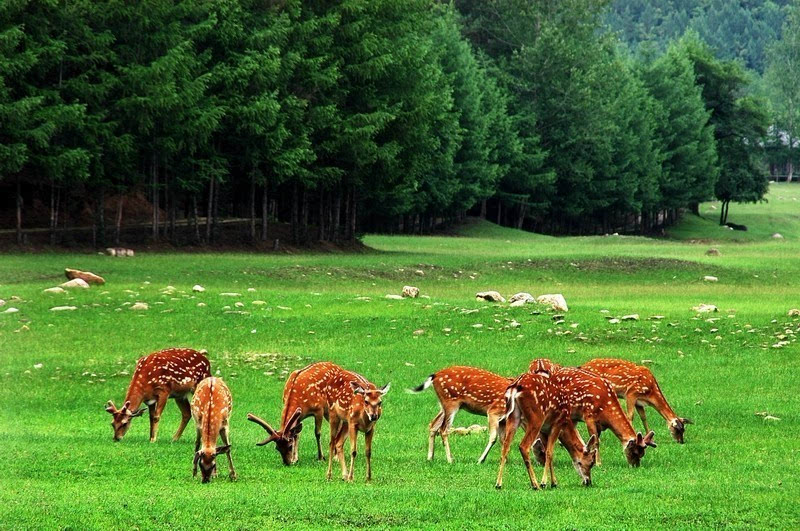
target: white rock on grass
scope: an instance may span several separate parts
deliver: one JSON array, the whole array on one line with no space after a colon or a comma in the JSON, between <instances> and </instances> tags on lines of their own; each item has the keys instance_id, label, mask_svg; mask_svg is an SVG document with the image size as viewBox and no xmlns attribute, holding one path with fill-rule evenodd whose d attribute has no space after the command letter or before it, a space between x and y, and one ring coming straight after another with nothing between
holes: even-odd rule
<instances>
[{"instance_id":1,"label":"white rock on grass","mask_svg":"<svg viewBox=\"0 0 800 531\"><path fill-rule=\"evenodd\" d=\"M266 305L266 302L262 300L253 300L251 304L259 306L262 305Z\"/></svg>"},{"instance_id":2,"label":"white rock on grass","mask_svg":"<svg viewBox=\"0 0 800 531\"><path fill-rule=\"evenodd\" d=\"M147 310L149 309L149 305L147 303L143 302L137 302L130 306L131 311L132 310Z\"/></svg>"},{"instance_id":3,"label":"white rock on grass","mask_svg":"<svg viewBox=\"0 0 800 531\"><path fill-rule=\"evenodd\" d=\"M395 294L388 294L384 297L387 299L392 300L402 300L403 298L403 296Z\"/></svg>"},{"instance_id":4,"label":"white rock on grass","mask_svg":"<svg viewBox=\"0 0 800 531\"><path fill-rule=\"evenodd\" d=\"M43 292L47 293L58 294L67 292L62 288L62 287L58 286L54 287L43 290Z\"/></svg>"},{"instance_id":5,"label":"white rock on grass","mask_svg":"<svg viewBox=\"0 0 800 531\"><path fill-rule=\"evenodd\" d=\"M719 312L718 308L714 305L704 303L697 306L692 307L692 310L701 313L706 313Z\"/></svg>"},{"instance_id":6,"label":"white rock on grass","mask_svg":"<svg viewBox=\"0 0 800 531\"><path fill-rule=\"evenodd\" d=\"M568 311L567 303L565 299L562 294L544 294L546 295L541 295L536 299L539 304L549 305L551 309L556 311L563 312Z\"/></svg>"},{"instance_id":7,"label":"white rock on grass","mask_svg":"<svg viewBox=\"0 0 800 531\"><path fill-rule=\"evenodd\" d=\"M516 307L523 306L528 303L535 303L536 299L529 293L525 292L521 292L513 295L508 299L509 302L512 307Z\"/></svg>"},{"instance_id":8,"label":"white rock on grass","mask_svg":"<svg viewBox=\"0 0 800 531\"><path fill-rule=\"evenodd\" d=\"M782 239L784 238L782 234L778 233L774 233L772 236L773 239Z\"/></svg>"},{"instance_id":9,"label":"white rock on grass","mask_svg":"<svg viewBox=\"0 0 800 531\"><path fill-rule=\"evenodd\" d=\"M224 292L219 294L221 295L219 296L238 297L242 295L240 293L230 292Z\"/></svg>"},{"instance_id":10,"label":"white rock on grass","mask_svg":"<svg viewBox=\"0 0 800 531\"><path fill-rule=\"evenodd\" d=\"M476 293L476 300L482 301L493 302L505 302L506 300L499 292L495 291L488 291L484 292L480 292Z\"/></svg>"},{"instance_id":11,"label":"white rock on grass","mask_svg":"<svg viewBox=\"0 0 800 531\"><path fill-rule=\"evenodd\" d=\"M791 317L800 317L800 309L795 308L788 310L788 316Z\"/></svg>"},{"instance_id":12,"label":"white rock on grass","mask_svg":"<svg viewBox=\"0 0 800 531\"><path fill-rule=\"evenodd\" d=\"M61 284L60 287L65 288L79 288L88 289L90 285L85 281L79 278L76 278Z\"/></svg>"},{"instance_id":13,"label":"white rock on grass","mask_svg":"<svg viewBox=\"0 0 800 531\"><path fill-rule=\"evenodd\" d=\"M77 307L73 306L57 306L52 308L51 307L50 311L72 311L77 310Z\"/></svg>"},{"instance_id":14,"label":"white rock on grass","mask_svg":"<svg viewBox=\"0 0 800 531\"><path fill-rule=\"evenodd\" d=\"M1 313L7 314L16 313L20 311L16 308L14 307L10 307Z\"/></svg>"},{"instance_id":15,"label":"white rock on grass","mask_svg":"<svg viewBox=\"0 0 800 531\"><path fill-rule=\"evenodd\" d=\"M613 324L618 324L621 322L620 319L616 318L613 318L608 320L608 323Z\"/></svg>"},{"instance_id":16,"label":"white rock on grass","mask_svg":"<svg viewBox=\"0 0 800 531\"><path fill-rule=\"evenodd\" d=\"M194 285L192 289L193 292L204 292L205 290L206 289L202 286L198 284L196 285Z\"/></svg>"},{"instance_id":17,"label":"white rock on grass","mask_svg":"<svg viewBox=\"0 0 800 531\"><path fill-rule=\"evenodd\" d=\"M6 303L6 301L2 299L0 299L0 307L4 306Z\"/></svg>"},{"instance_id":18,"label":"white rock on grass","mask_svg":"<svg viewBox=\"0 0 800 531\"><path fill-rule=\"evenodd\" d=\"M630 315L625 315L620 318L621 320L626 321L635 320L633 321L638 321L640 318L639 314L628 314Z\"/></svg>"},{"instance_id":19,"label":"white rock on grass","mask_svg":"<svg viewBox=\"0 0 800 531\"><path fill-rule=\"evenodd\" d=\"M703 277L703 280L707 282L717 282L718 280L719 279L715 276L707 275Z\"/></svg>"},{"instance_id":20,"label":"white rock on grass","mask_svg":"<svg viewBox=\"0 0 800 531\"><path fill-rule=\"evenodd\" d=\"M402 297L411 298L417 298L420 292L419 288L412 286L403 286L402 293Z\"/></svg>"}]
</instances>

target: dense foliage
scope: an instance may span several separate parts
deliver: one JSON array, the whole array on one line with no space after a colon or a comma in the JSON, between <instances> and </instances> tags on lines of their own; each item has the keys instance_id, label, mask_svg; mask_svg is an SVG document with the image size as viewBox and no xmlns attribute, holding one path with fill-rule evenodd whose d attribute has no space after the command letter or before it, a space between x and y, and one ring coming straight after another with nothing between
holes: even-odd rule
<instances>
[{"instance_id":1,"label":"dense foliage","mask_svg":"<svg viewBox=\"0 0 800 531\"><path fill-rule=\"evenodd\" d=\"M16 211L18 240L24 242L25 214L49 216L52 242L61 239L63 225L91 222L96 245L119 239L137 204L145 206L153 240L217 242L222 218L248 219L242 232L249 240L269 239L269 220L289 221L295 242L352 240L360 230L424 231L474 210L503 224L548 232L577 233L647 230L672 222L679 212L715 195L723 201L758 201L767 186L760 153L768 123L760 104L748 91L751 75L736 62L718 59L702 30L675 42L662 54L628 54L604 27L609 5L605 0L527 1L340 0L336 1L188 0L131 2L79 0L10 0L0 5L0 185L7 192L0 210ZM773 13L770 1L754 11Z\"/></svg>"}]
</instances>

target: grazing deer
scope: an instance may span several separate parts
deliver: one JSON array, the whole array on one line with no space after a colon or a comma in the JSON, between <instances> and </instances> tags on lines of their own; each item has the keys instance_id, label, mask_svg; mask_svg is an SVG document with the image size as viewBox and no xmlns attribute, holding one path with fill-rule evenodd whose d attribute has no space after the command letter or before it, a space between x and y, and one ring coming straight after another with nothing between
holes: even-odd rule
<instances>
[{"instance_id":1,"label":"grazing deer","mask_svg":"<svg viewBox=\"0 0 800 531\"><path fill-rule=\"evenodd\" d=\"M690 419L678 417L668 403L661 391L657 381L649 369L629 361L618 359L593 359L580 367L598 375L610 382L614 390L620 398L624 398L626 402L629 421L633 422L634 410L639 414L646 432L650 431L646 417L645 406L650 404L665 419L672 436L678 443L683 444L684 438L685 426L693 423Z\"/></svg>"},{"instance_id":2,"label":"grazing deer","mask_svg":"<svg viewBox=\"0 0 800 531\"><path fill-rule=\"evenodd\" d=\"M332 381L343 369L330 362L317 362L291 373L285 385L283 393L283 408L279 430L273 429L267 422L252 414L247 415L248 420L257 423L267 431L269 436L256 445L262 446L274 442L277 450L280 454L284 465L290 465L298 461L298 447L299 435L302 429L302 420L310 416L315 417L315 434L318 452L317 457L319 461L323 459L320 436L323 419L328 417L329 389Z\"/></svg>"},{"instance_id":3,"label":"grazing deer","mask_svg":"<svg viewBox=\"0 0 800 531\"><path fill-rule=\"evenodd\" d=\"M552 373L560 369L561 365L557 364L546 358L539 358L532 361L529 366L529 372L535 374L539 374L546 377L550 377Z\"/></svg>"},{"instance_id":4,"label":"grazing deer","mask_svg":"<svg viewBox=\"0 0 800 531\"><path fill-rule=\"evenodd\" d=\"M390 383L379 389L359 374L342 369L335 377L329 388L329 410L331 434L327 474L327 479L331 480L333 459L337 457L341 465L342 478L347 481L353 481L354 467L357 454L357 435L359 431L364 432L366 464L366 480L370 482L372 473L371 465L372 447L375 426L382 413L382 399L390 388ZM346 467L343 451L344 439L349 434L351 454L349 471Z\"/></svg>"},{"instance_id":5,"label":"grazing deer","mask_svg":"<svg viewBox=\"0 0 800 531\"><path fill-rule=\"evenodd\" d=\"M631 466L638 467L648 445L653 448L657 446L653 440L654 432L650 431L645 437L635 431L630 421L623 411L610 383L594 373L579 368L563 367L553 372L550 378L552 383L561 388L570 410L570 415L573 421L584 420L590 435L597 437L597 465L601 463L599 450L600 434L604 429L610 429L622 443L624 455Z\"/></svg>"},{"instance_id":6,"label":"grazing deer","mask_svg":"<svg viewBox=\"0 0 800 531\"><path fill-rule=\"evenodd\" d=\"M105 408L113 417L112 424L115 442L121 440L129 429L132 418L141 416L145 410L139 406L144 403L148 406L150 419L150 442L156 442L159 421L168 398L174 398L181 411L182 417L181 423L173 438L174 442L180 438L191 417L191 410L188 398L200 381L210 376L210 364L204 352L186 348L170 348L139 358L126 395L123 406L119 410L110 399Z\"/></svg>"},{"instance_id":7,"label":"grazing deer","mask_svg":"<svg viewBox=\"0 0 800 531\"><path fill-rule=\"evenodd\" d=\"M546 456L543 480L541 486L545 486L548 476L552 488L557 486L553 465L553 455L555 440L561 440L573 459L573 464L585 486L591 485L591 468L595 465L596 450L596 437L592 436L585 446L571 419L570 411L563 391L546 377L538 374L528 373L522 375L508 385L504 393L504 412L502 418L506 425L497 480L496 488L502 488L503 472L508 453L516 431L520 425L524 425L525 433L519 447L533 488L538 490L540 486L530 459L531 448L536 446L543 447ZM545 442L541 439L543 432L550 436Z\"/></svg>"},{"instance_id":8,"label":"grazing deer","mask_svg":"<svg viewBox=\"0 0 800 531\"><path fill-rule=\"evenodd\" d=\"M221 454L226 454L229 466L229 476L231 480L236 480L236 474L231 455L231 448L229 426L229 421L232 409L232 397L229 389L222 379L214 377L203 379L197 386L191 404L191 412L196 424L197 432L193 462L193 476L196 476L199 464L203 483L208 483L211 477L216 477L216 457ZM221 438L223 445L217 446L217 438Z\"/></svg>"},{"instance_id":9,"label":"grazing deer","mask_svg":"<svg viewBox=\"0 0 800 531\"><path fill-rule=\"evenodd\" d=\"M495 443L499 434L502 441L503 427L499 424L505 410L505 401L504 394L508 386L514 380L482 369L464 366L453 366L441 370L431 375L421 384L410 392L419 393L433 386L440 404L441 410L429 424L428 460L432 460L434 455L435 436L440 434L448 463L453 463L449 441L449 433L456 414L462 408L473 414L488 416L489 438L486 448L478 459L479 464L484 462L489 452Z\"/></svg>"}]
</instances>

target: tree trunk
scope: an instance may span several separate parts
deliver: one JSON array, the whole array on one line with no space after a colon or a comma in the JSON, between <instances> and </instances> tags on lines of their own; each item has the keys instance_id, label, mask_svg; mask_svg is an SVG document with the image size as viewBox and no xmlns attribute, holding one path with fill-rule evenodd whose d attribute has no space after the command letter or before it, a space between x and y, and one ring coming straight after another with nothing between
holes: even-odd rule
<instances>
[{"instance_id":1,"label":"tree trunk","mask_svg":"<svg viewBox=\"0 0 800 531\"><path fill-rule=\"evenodd\" d=\"M205 236L207 245L211 240L211 221L212 217L213 205L215 182L215 177L212 176L209 182L209 187L207 209L206 214L206 232Z\"/></svg>"},{"instance_id":2,"label":"tree trunk","mask_svg":"<svg viewBox=\"0 0 800 531\"><path fill-rule=\"evenodd\" d=\"M699 208L699 203L695 202L691 202L689 206L692 213L699 216L700 215Z\"/></svg>"},{"instance_id":3,"label":"tree trunk","mask_svg":"<svg viewBox=\"0 0 800 531\"><path fill-rule=\"evenodd\" d=\"M486 219L487 213L487 199L482 199L481 204L480 216L482 219Z\"/></svg>"},{"instance_id":4,"label":"tree trunk","mask_svg":"<svg viewBox=\"0 0 800 531\"><path fill-rule=\"evenodd\" d=\"M268 189L266 181L263 186L262 193L262 206L261 233L261 241L267 241L268 229Z\"/></svg>"},{"instance_id":5,"label":"tree trunk","mask_svg":"<svg viewBox=\"0 0 800 531\"><path fill-rule=\"evenodd\" d=\"M120 243L121 235L121 224L123 215L124 201L124 196L120 191L120 193L117 205L117 209L115 217L115 225L114 242L117 247Z\"/></svg>"},{"instance_id":6,"label":"tree trunk","mask_svg":"<svg viewBox=\"0 0 800 531\"><path fill-rule=\"evenodd\" d=\"M215 241L217 240L219 231L218 226L219 195L220 189L220 185L215 178L214 191L214 197L212 213L212 219L211 232L212 240Z\"/></svg>"},{"instance_id":7,"label":"tree trunk","mask_svg":"<svg viewBox=\"0 0 800 531\"><path fill-rule=\"evenodd\" d=\"M302 220L301 226L302 230L302 239L303 243L307 243L309 240L309 232L308 228L309 216L309 193L308 189L304 185L302 193L302 214L301 218Z\"/></svg>"},{"instance_id":8,"label":"tree trunk","mask_svg":"<svg viewBox=\"0 0 800 531\"><path fill-rule=\"evenodd\" d=\"M256 228L256 207L255 203L256 189L255 177L251 174L250 201L250 238L253 242L257 241Z\"/></svg>"},{"instance_id":9,"label":"tree trunk","mask_svg":"<svg viewBox=\"0 0 800 531\"><path fill-rule=\"evenodd\" d=\"M342 203L342 187L338 186L336 191L333 208L333 219L332 223L333 229L333 234L332 238L334 242L338 242L340 238L341 209Z\"/></svg>"},{"instance_id":10,"label":"tree trunk","mask_svg":"<svg viewBox=\"0 0 800 531\"><path fill-rule=\"evenodd\" d=\"M317 238L320 242L325 240L325 196L324 191L320 186L318 201L318 231Z\"/></svg>"},{"instance_id":11,"label":"tree trunk","mask_svg":"<svg viewBox=\"0 0 800 531\"><path fill-rule=\"evenodd\" d=\"M500 225L502 224L502 203L500 199L498 197L498 205L497 220L497 224Z\"/></svg>"},{"instance_id":12,"label":"tree trunk","mask_svg":"<svg viewBox=\"0 0 800 531\"><path fill-rule=\"evenodd\" d=\"M16 185L16 236L17 244L21 245L23 244L22 221L23 200L21 190L21 179L18 175Z\"/></svg>"},{"instance_id":13,"label":"tree trunk","mask_svg":"<svg viewBox=\"0 0 800 531\"><path fill-rule=\"evenodd\" d=\"M159 200L158 193L157 168L157 157L153 153L151 163L152 191L152 206L153 210L152 215L152 236L153 240L158 240L158 204Z\"/></svg>"},{"instance_id":14,"label":"tree trunk","mask_svg":"<svg viewBox=\"0 0 800 531\"><path fill-rule=\"evenodd\" d=\"M192 193L192 213L193 227L194 241L195 243L199 242L200 238L199 230L198 213L197 197L196 193Z\"/></svg>"},{"instance_id":15,"label":"tree trunk","mask_svg":"<svg viewBox=\"0 0 800 531\"><path fill-rule=\"evenodd\" d=\"M295 182L292 187L292 197L291 214L290 218L292 238L293 243L297 244L299 235L298 231L299 215L299 201L298 184Z\"/></svg>"},{"instance_id":16,"label":"tree trunk","mask_svg":"<svg viewBox=\"0 0 800 531\"><path fill-rule=\"evenodd\" d=\"M99 246L104 247L106 243L105 236L104 195L104 186L99 186L98 195L96 205L95 217L97 226L97 237L94 243L95 248Z\"/></svg>"},{"instance_id":17,"label":"tree trunk","mask_svg":"<svg viewBox=\"0 0 800 531\"><path fill-rule=\"evenodd\" d=\"M55 184L51 181L50 194L50 220L49 225L50 233L49 235L50 245L55 245L56 241L56 235L55 230L57 225L56 216Z\"/></svg>"},{"instance_id":18,"label":"tree trunk","mask_svg":"<svg viewBox=\"0 0 800 531\"><path fill-rule=\"evenodd\" d=\"M349 225L349 237L350 241L355 241L356 237L357 209L356 190L356 186L351 186L350 214Z\"/></svg>"}]
</instances>

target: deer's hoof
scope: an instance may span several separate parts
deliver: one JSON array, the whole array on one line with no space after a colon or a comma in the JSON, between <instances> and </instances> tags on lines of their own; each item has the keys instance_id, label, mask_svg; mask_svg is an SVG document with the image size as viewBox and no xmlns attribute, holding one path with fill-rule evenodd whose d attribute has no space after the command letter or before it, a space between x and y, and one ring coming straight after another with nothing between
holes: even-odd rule
<instances>
[{"instance_id":1,"label":"deer's hoof","mask_svg":"<svg viewBox=\"0 0 800 531\"><path fill-rule=\"evenodd\" d=\"M498 483L496 483L495 488L495 489L500 490L502 489L502 484Z\"/></svg>"}]
</instances>

